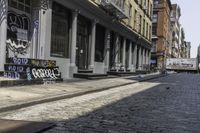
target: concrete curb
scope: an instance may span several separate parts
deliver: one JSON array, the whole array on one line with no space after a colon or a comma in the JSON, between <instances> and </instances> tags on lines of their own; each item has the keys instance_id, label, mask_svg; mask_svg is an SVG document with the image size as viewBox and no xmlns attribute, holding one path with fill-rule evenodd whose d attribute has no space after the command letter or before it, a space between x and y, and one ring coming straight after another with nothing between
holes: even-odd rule
<instances>
[{"instance_id":1,"label":"concrete curb","mask_svg":"<svg viewBox=\"0 0 200 133\"><path fill-rule=\"evenodd\" d=\"M168 74L162 74L160 75L156 75L158 76L153 75L149 77L145 78L139 80L139 82L142 82L154 79L164 77L170 75Z\"/></svg>"},{"instance_id":2,"label":"concrete curb","mask_svg":"<svg viewBox=\"0 0 200 133\"><path fill-rule=\"evenodd\" d=\"M111 89L118 87L124 86L137 83L140 82L146 81L149 80L158 78L162 76L163 77L168 75L156 75L156 76L154 75L153 77L145 78L146 79L141 79L141 80L128 83L106 87L100 89L96 89L87 91L80 92L72 94L65 94L53 96L42 98L36 100L32 100L27 102L23 102L4 107L0 107L0 113L11 111L18 109L19 109L35 105L44 103L56 101L64 99L67 99L80 96L88 94L95 93Z\"/></svg>"}]
</instances>

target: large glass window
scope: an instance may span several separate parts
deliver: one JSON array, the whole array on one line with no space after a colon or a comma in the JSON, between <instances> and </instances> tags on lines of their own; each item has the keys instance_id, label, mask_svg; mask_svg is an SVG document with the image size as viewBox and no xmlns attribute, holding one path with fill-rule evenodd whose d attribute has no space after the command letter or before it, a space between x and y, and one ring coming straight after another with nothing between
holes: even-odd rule
<instances>
[{"instance_id":1,"label":"large glass window","mask_svg":"<svg viewBox=\"0 0 200 133\"><path fill-rule=\"evenodd\" d=\"M69 57L69 24L70 14L69 10L64 7L61 5L54 2L52 10L53 10L52 17L52 29L51 46L51 56L57 57L61 57L65 58Z\"/></svg>"},{"instance_id":2,"label":"large glass window","mask_svg":"<svg viewBox=\"0 0 200 133\"><path fill-rule=\"evenodd\" d=\"M102 26L97 24L96 31L96 38L95 53L95 61L99 62L103 62L105 55L104 56L105 41L105 28Z\"/></svg>"},{"instance_id":3,"label":"large glass window","mask_svg":"<svg viewBox=\"0 0 200 133\"><path fill-rule=\"evenodd\" d=\"M136 31L137 27L137 10L135 10L134 15L134 28Z\"/></svg>"},{"instance_id":4,"label":"large glass window","mask_svg":"<svg viewBox=\"0 0 200 133\"><path fill-rule=\"evenodd\" d=\"M31 0L8 0L8 3L10 7L20 10L27 13L31 13Z\"/></svg>"},{"instance_id":5,"label":"large glass window","mask_svg":"<svg viewBox=\"0 0 200 133\"><path fill-rule=\"evenodd\" d=\"M157 35L157 24L153 23L152 26L152 33L153 35Z\"/></svg>"},{"instance_id":6,"label":"large glass window","mask_svg":"<svg viewBox=\"0 0 200 133\"><path fill-rule=\"evenodd\" d=\"M152 40L152 45L151 52L156 52L156 45L157 41L156 40Z\"/></svg>"},{"instance_id":7,"label":"large glass window","mask_svg":"<svg viewBox=\"0 0 200 133\"><path fill-rule=\"evenodd\" d=\"M154 12L152 17L152 21L153 23L157 23L158 19L158 13L156 12Z\"/></svg>"},{"instance_id":8,"label":"large glass window","mask_svg":"<svg viewBox=\"0 0 200 133\"><path fill-rule=\"evenodd\" d=\"M142 34L142 16L140 14L140 16L139 29L139 33Z\"/></svg>"}]
</instances>

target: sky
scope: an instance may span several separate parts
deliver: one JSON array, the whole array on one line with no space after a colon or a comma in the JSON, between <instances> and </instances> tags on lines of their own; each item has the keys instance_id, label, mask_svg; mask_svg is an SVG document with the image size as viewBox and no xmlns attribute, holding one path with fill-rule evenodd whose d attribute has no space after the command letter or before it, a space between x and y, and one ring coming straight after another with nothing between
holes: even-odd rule
<instances>
[{"instance_id":1,"label":"sky","mask_svg":"<svg viewBox=\"0 0 200 133\"><path fill-rule=\"evenodd\" d=\"M171 0L172 5L173 4L177 3L179 5L181 9L181 13L180 22L183 28L184 28L185 34L185 40L191 42L191 57L194 58L197 56L197 48L200 43L200 16L198 15L200 12L200 0Z\"/></svg>"}]
</instances>

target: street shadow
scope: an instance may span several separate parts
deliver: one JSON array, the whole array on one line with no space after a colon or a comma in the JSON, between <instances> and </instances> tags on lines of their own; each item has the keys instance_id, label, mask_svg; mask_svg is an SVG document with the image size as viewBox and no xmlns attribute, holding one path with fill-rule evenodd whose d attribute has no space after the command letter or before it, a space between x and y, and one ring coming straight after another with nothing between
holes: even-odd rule
<instances>
[{"instance_id":1,"label":"street shadow","mask_svg":"<svg viewBox=\"0 0 200 133\"><path fill-rule=\"evenodd\" d=\"M95 110L82 116L70 120L55 122L57 125L56 127L49 130L49 132L68 133L198 133L200 130L200 115L196 112L200 112L199 108L197 109L195 104L187 107L188 102L185 98L180 96L177 98L176 88L173 88L173 84L176 84L175 80L169 78L171 76L167 76L159 79L154 79L147 82L159 82L160 84L141 92L134 94L119 101L110 104ZM200 101L197 103L200 104ZM195 113L192 115L190 114Z\"/></svg>"}]
</instances>

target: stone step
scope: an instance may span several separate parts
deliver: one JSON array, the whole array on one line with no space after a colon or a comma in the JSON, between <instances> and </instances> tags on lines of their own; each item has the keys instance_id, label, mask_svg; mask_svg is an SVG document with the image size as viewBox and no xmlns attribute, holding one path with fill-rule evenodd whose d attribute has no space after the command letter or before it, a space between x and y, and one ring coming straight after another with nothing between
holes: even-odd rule
<instances>
[{"instance_id":1,"label":"stone step","mask_svg":"<svg viewBox=\"0 0 200 133\"><path fill-rule=\"evenodd\" d=\"M138 74L136 72L132 72L128 71L127 72L121 71L116 72L118 71L108 71L110 72L106 72L110 75L123 76L136 75Z\"/></svg>"},{"instance_id":2,"label":"stone step","mask_svg":"<svg viewBox=\"0 0 200 133\"><path fill-rule=\"evenodd\" d=\"M48 67L34 66L27 65L17 64L5 64L4 66L4 70L7 71L22 72L26 72L27 68L34 69L32 68L39 69L59 69L59 67L58 66L52 67Z\"/></svg>"},{"instance_id":3,"label":"stone step","mask_svg":"<svg viewBox=\"0 0 200 133\"><path fill-rule=\"evenodd\" d=\"M1 71L0 74L1 77L10 78L19 80L20 79L27 79L27 73L25 72L21 72L7 71Z\"/></svg>"},{"instance_id":4,"label":"stone step","mask_svg":"<svg viewBox=\"0 0 200 133\"><path fill-rule=\"evenodd\" d=\"M105 74L91 73L75 73L74 76L75 78L79 78L90 79L101 78L105 78L109 75Z\"/></svg>"},{"instance_id":5,"label":"stone step","mask_svg":"<svg viewBox=\"0 0 200 133\"><path fill-rule=\"evenodd\" d=\"M38 59L24 58L18 58L12 57L14 58L8 58L6 59L6 63L10 64L23 65L37 66L44 67L56 67L56 61L52 60L44 60Z\"/></svg>"},{"instance_id":6,"label":"stone step","mask_svg":"<svg viewBox=\"0 0 200 133\"><path fill-rule=\"evenodd\" d=\"M78 73L93 73L93 70L78 70Z\"/></svg>"},{"instance_id":7,"label":"stone step","mask_svg":"<svg viewBox=\"0 0 200 133\"><path fill-rule=\"evenodd\" d=\"M0 75L4 77L16 79L25 79L29 80L42 79L60 79L61 77L61 73L60 73L58 68L31 68L27 67L27 69L22 71L23 70L19 71L9 71L9 70L2 72L0 72Z\"/></svg>"}]
</instances>

